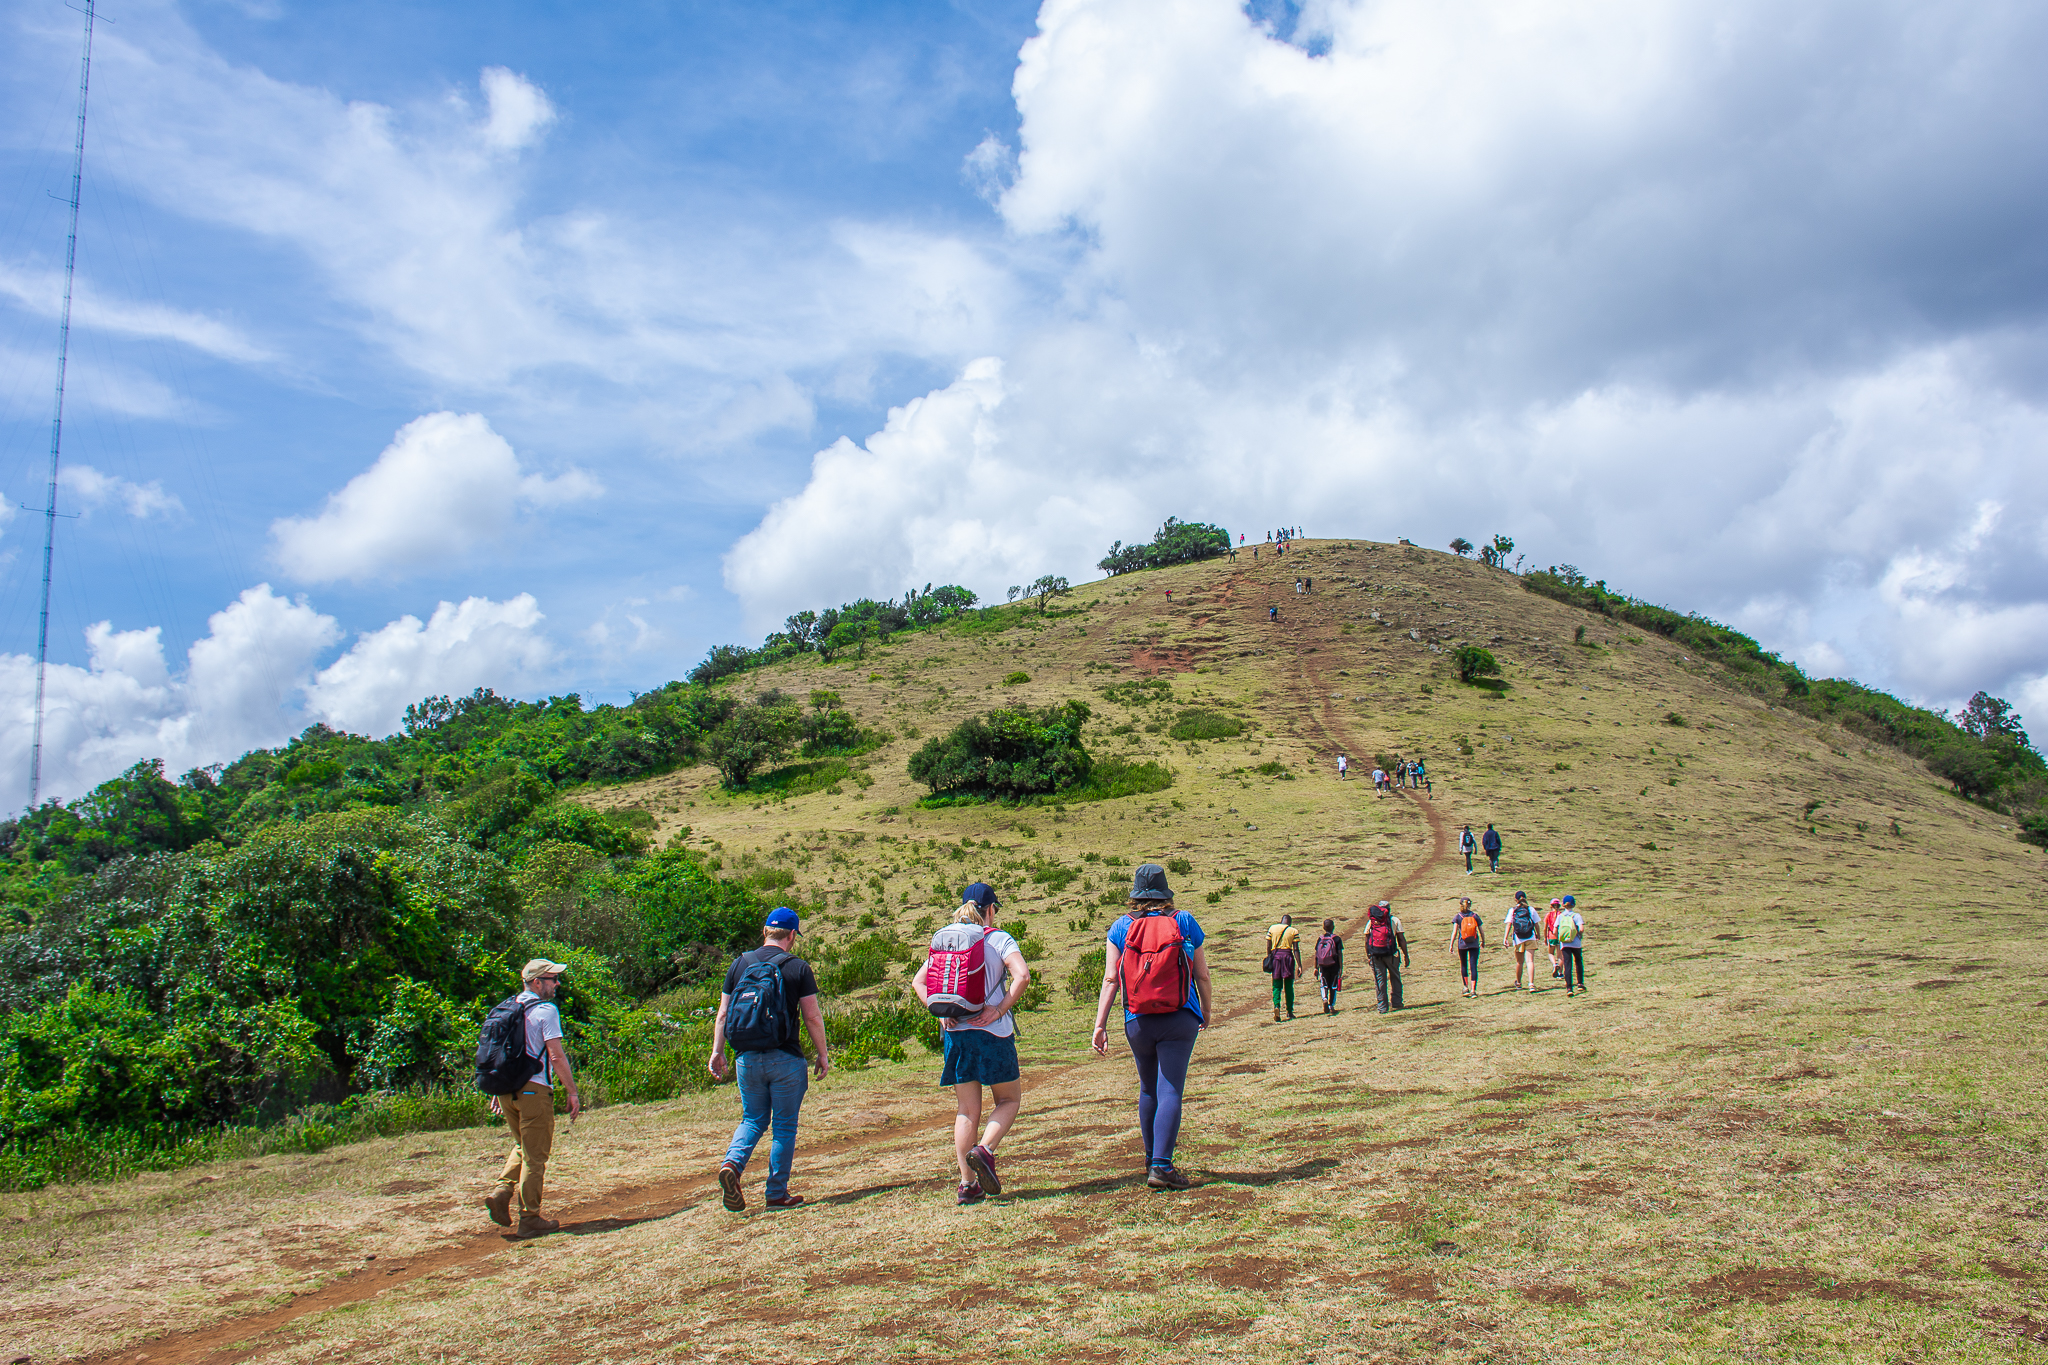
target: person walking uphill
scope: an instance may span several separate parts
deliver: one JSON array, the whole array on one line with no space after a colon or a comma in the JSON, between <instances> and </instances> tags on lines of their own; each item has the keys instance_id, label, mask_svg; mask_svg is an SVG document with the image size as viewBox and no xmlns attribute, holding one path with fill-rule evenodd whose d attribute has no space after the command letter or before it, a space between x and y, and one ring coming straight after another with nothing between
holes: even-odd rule
<instances>
[{"instance_id":1,"label":"person walking uphill","mask_svg":"<svg viewBox=\"0 0 2048 1365\"><path fill-rule=\"evenodd\" d=\"M1482 849L1488 858L1491 872L1497 873L1502 847L1502 841L1500 836L1490 822L1480 841Z\"/></svg>"},{"instance_id":2,"label":"person walking uphill","mask_svg":"<svg viewBox=\"0 0 2048 1365\"><path fill-rule=\"evenodd\" d=\"M1583 920L1576 907L1575 896L1563 897L1563 908L1557 920L1556 929L1562 961L1562 973L1567 989L1568 998L1586 990L1583 956ZM1576 992L1573 984L1576 977Z\"/></svg>"},{"instance_id":3,"label":"person walking uphill","mask_svg":"<svg viewBox=\"0 0 2048 1365\"><path fill-rule=\"evenodd\" d=\"M1541 927L1538 915L1528 902L1526 891L1514 892L1514 904L1504 917L1503 946L1512 949L1515 955L1516 975L1514 986L1522 986L1526 974L1527 990L1533 992L1537 989L1538 943Z\"/></svg>"},{"instance_id":4,"label":"person walking uphill","mask_svg":"<svg viewBox=\"0 0 2048 1365\"><path fill-rule=\"evenodd\" d=\"M1018 1116L1022 1090L1012 1011L1032 977L1015 937L995 927L992 916L1001 903L986 882L968 885L954 923L934 935L926 968L913 977L914 990L929 1011L943 1020L944 1063L939 1084L953 1086L956 1099L954 1139L959 1181L957 1203L967 1206L1003 1191L994 1153ZM982 1128L982 1086L988 1086L994 1103L986 1128Z\"/></svg>"},{"instance_id":5,"label":"person walking uphill","mask_svg":"<svg viewBox=\"0 0 2048 1365\"><path fill-rule=\"evenodd\" d=\"M1139 1076L1138 1121L1146 1152L1146 1183L1154 1189L1185 1190L1193 1183L1172 1162L1182 1118L1186 1075L1193 1047L1210 1014L1211 988L1202 927L1191 913L1176 911L1164 868L1150 862L1136 869L1128 909L1108 930L1104 972L1091 1043L1097 1055L1106 1055L1108 1011L1120 992L1125 1002L1124 1030Z\"/></svg>"},{"instance_id":6,"label":"person walking uphill","mask_svg":"<svg viewBox=\"0 0 2048 1365\"><path fill-rule=\"evenodd\" d=\"M514 1236L528 1239L558 1230L559 1222L541 1216L546 1164L552 1152L555 1123L555 1085L564 1086L571 1123L580 1115L580 1098L565 1050L559 1007L553 1003L565 965L536 957L522 968L523 991L494 1007L484 1023L477 1053L477 1085L492 1096L490 1108L504 1118L513 1145L494 1192L481 1200L491 1220L501 1226L512 1226L511 1209L516 1194L519 1215Z\"/></svg>"},{"instance_id":7,"label":"person walking uphill","mask_svg":"<svg viewBox=\"0 0 2048 1365\"><path fill-rule=\"evenodd\" d=\"M1474 911L1469 896L1460 899L1460 908L1452 922L1451 948L1459 957L1461 977L1461 993L1467 997L1476 997L1478 993L1478 973L1479 959L1483 944L1483 925L1480 916Z\"/></svg>"},{"instance_id":8,"label":"person walking uphill","mask_svg":"<svg viewBox=\"0 0 2048 1365\"><path fill-rule=\"evenodd\" d=\"M1344 940L1336 932L1334 919L1326 919L1323 924L1323 934L1315 943L1314 956L1325 1016L1336 1013L1335 1005L1342 986L1344 950Z\"/></svg>"},{"instance_id":9,"label":"person walking uphill","mask_svg":"<svg viewBox=\"0 0 2048 1365\"><path fill-rule=\"evenodd\" d=\"M1299 973L1299 931L1291 924L1291 915L1283 915L1280 922L1269 928L1268 952L1263 965L1272 980L1274 1021L1280 1023L1283 994L1285 999L1286 1018L1293 1019L1295 1014L1295 980Z\"/></svg>"},{"instance_id":10,"label":"person walking uphill","mask_svg":"<svg viewBox=\"0 0 2048 1365\"><path fill-rule=\"evenodd\" d=\"M1473 870L1472 863L1474 854L1478 847L1477 840L1467 824L1459 837L1459 847L1465 859L1465 867L1466 875L1471 875Z\"/></svg>"},{"instance_id":11,"label":"person walking uphill","mask_svg":"<svg viewBox=\"0 0 2048 1365\"><path fill-rule=\"evenodd\" d=\"M786 906L770 911L763 926L763 946L740 955L728 969L714 1022L709 1071L721 1081L727 1072L725 1049L729 1042L737 1056L734 1064L743 1111L718 1177L724 1207L738 1213L746 1208L739 1181L763 1133L772 1132L763 1203L772 1208L793 1208L805 1200L788 1193L800 1108L810 1083L799 1039L799 1018L813 1045L815 1078L822 1080L831 1067L815 975L809 964L791 952L799 932L799 917Z\"/></svg>"},{"instance_id":12,"label":"person walking uphill","mask_svg":"<svg viewBox=\"0 0 2048 1365\"><path fill-rule=\"evenodd\" d=\"M1368 958L1374 973L1379 1013L1385 1014L1389 1011L1391 985L1391 1009L1404 1009L1400 970L1409 964L1409 952L1401 922L1393 913L1389 902L1381 901L1369 910L1366 935Z\"/></svg>"}]
</instances>

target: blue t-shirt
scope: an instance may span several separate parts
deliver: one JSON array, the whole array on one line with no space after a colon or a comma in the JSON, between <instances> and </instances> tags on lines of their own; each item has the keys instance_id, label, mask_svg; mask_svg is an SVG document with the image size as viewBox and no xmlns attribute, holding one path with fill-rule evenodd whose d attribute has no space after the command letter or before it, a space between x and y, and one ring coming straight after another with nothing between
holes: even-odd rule
<instances>
[{"instance_id":1,"label":"blue t-shirt","mask_svg":"<svg viewBox=\"0 0 2048 1365\"><path fill-rule=\"evenodd\" d=\"M1185 911L1176 911L1174 916L1183 940L1183 953L1191 962L1194 951L1205 941L1205 933L1193 915ZM1107 941L1121 953L1124 949L1127 932L1134 919L1131 915L1125 914L1117 919L1108 930ZM1190 964L1186 1008L1192 1011L1199 1020L1203 1018L1198 987ZM1127 1023L1139 1016L1126 1008L1125 1017Z\"/></svg>"}]
</instances>

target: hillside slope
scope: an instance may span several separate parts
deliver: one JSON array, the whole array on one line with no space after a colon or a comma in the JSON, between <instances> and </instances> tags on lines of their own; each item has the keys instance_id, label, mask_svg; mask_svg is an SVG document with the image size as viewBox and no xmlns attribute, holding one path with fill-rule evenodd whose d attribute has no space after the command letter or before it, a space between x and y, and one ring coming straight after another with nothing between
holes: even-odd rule
<instances>
[{"instance_id":1,"label":"hillside slope","mask_svg":"<svg viewBox=\"0 0 2048 1365\"><path fill-rule=\"evenodd\" d=\"M513 1249L483 1229L471 1203L498 1140L484 1132L442 1134L20 1197L10 1248L11 1340L24 1352L196 1361L230 1345L248 1358L406 1360L509 1352L517 1359L953 1359L963 1331L993 1360L1608 1359L2035 1359L2048 1333L2041 1071L2048 1062L2048 954L2025 913L2048 886L2044 857L1898 753L1757 701L1672 645L1525 592L1513 576L1413 547L1329 541L1091 583L1042 618L989 634L967 621L826 665L812 657L736 678L729 687L825 690L893 738L824 789L784 799L724 795L704 768L588 793L810 907L813 948L876 933L913 942L968 880L991 880L1053 997L1023 1019L1026 1113L1004 1152L1012 1196L972 1210L951 1205L948 1097L928 1053L828 1077L806 1103L796 1185L816 1207L739 1219L719 1209L711 1173L735 1115L729 1091L598 1111L564 1140L550 1177L568 1235ZM1066 1000L1065 976L1101 935L1136 861L1185 859L1173 883L1210 932L1219 1017L1197 1049L1183 1155L1206 1183L1184 1196L1151 1195L1137 1178L1129 1061L1086 1052L1087 1009ZM1174 785L1149 795L1057 807L920 809L903 765L921 739L1000 703L1088 700L1090 752L1169 763ZM1379 1017L1355 956L1340 1015L1274 1022L1258 959L1277 915L1352 925L1378 896L1392 897L1414 948L1405 1011ZM1507 955L1486 954L1480 1000L1461 999L1444 929L1458 896L1471 895L1494 927L1512 889L1578 895L1588 921L1590 994L1507 992ZM1377 753L1426 759L1434 791L1376 797L1363 776ZM1456 683L1443 648L1486 643L1506 667L1505 695ZM1501 873L1466 876L1454 835L1493 822L1507 840ZM1179 743L1165 733L1184 709L1241 717L1244 735Z\"/></svg>"}]
</instances>

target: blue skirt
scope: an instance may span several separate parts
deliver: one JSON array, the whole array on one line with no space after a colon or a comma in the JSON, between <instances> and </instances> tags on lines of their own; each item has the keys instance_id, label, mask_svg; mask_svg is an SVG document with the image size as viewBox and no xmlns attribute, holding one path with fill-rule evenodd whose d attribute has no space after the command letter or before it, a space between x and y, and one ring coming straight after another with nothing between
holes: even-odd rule
<instances>
[{"instance_id":1,"label":"blue skirt","mask_svg":"<svg viewBox=\"0 0 2048 1365\"><path fill-rule=\"evenodd\" d=\"M994 1085L1018 1080L1021 1074L1014 1036L999 1037L980 1029L947 1030L942 1037L944 1062L940 1084L944 1086L971 1083Z\"/></svg>"}]
</instances>

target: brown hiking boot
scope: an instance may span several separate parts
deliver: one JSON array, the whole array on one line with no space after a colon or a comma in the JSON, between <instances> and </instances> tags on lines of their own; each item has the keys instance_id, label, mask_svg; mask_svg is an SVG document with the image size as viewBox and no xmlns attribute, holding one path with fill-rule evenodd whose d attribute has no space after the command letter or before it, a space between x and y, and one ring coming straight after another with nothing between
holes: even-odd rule
<instances>
[{"instance_id":1,"label":"brown hiking boot","mask_svg":"<svg viewBox=\"0 0 2048 1365\"><path fill-rule=\"evenodd\" d=\"M521 1213L515 1236L522 1239L537 1237L558 1231L560 1225L558 1221L533 1214Z\"/></svg>"},{"instance_id":2,"label":"brown hiking boot","mask_svg":"<svg viewBox=\"0 0 2048 1365\"><path fill-rule=\"evenodd\" d=\"M720 1169L718 1179L723 1205L728 1211L741 1212L745 1211L745 1203L740 1183L741 1173L738 1167L730 1162L725 1162Z\"/></svg>"},{"instance_id":3,"label":"brown hiking boot","mask_svg":"<svg viewBox=\"0 0 2048 1365\"><path fill-rule=\"evenodd\" d=\"M513 1226L509 1206L515 1191L508 1186L482 1198L481 1202L493 1223L503 1227Z\"/></svg>"}]
</instances>

